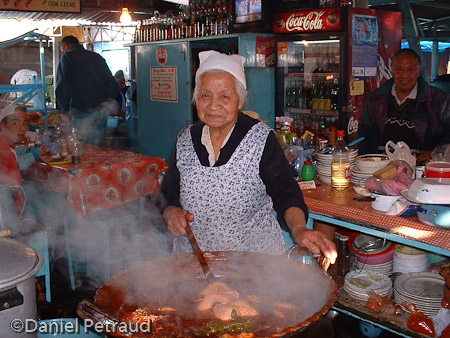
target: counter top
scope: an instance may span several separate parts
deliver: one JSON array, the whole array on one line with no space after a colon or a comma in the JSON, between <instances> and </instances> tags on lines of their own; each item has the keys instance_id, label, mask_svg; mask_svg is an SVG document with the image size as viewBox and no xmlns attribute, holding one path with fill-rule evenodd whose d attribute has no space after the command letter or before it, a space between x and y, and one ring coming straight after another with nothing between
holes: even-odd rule
<instances>
[{"instance_id":1,"label":"counter top","mask_svg":"<svg viewBox=\"0 0 450 338\"><path fill-rule=\"evenodd\" d=\"M384 233L387 238L396 241L392 236L398 237L398 242L406 243L400 239L418 241L423 244L422 249L433 251L450 256L450 231L446 229L441 228L424 224L419 221L416 216L405 217L395 216L390 216L372 209L370 202L357 201L352 198L357 197L362 197L353 190L352 186L346 191L334 191L331 186L319 183L316 189L303 190L305 201L309 208L312 218L319 219L322 217L332 219L332 223L339 225L339 221L345 222L355 226L353 230L369 229ZM430 249L429 245L435 247Z\"/></svg>"}]
</instances>

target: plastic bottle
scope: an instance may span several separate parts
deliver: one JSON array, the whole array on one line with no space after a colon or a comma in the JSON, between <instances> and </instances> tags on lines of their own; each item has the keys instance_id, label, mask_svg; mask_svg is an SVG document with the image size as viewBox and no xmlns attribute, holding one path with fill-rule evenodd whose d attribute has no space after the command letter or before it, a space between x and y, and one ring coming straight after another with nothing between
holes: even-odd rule
<instances>
[{"instance_id":1,"label":"plastic bottle","mask_svg":"<svg viewBox=\"0 0 450 338\"><path fill-rule=\"evenodd\" d=\"M331 126L329 136L329 142L333 147L336 142L337 138L337 130L335 126Z\"/></svg>"},{"instance_id":2,"label":"plastic bottle","mask_svg":"<svg viewBox=\"0 0 450 338\"><path fill-rule=\"evenodd\" d=\"M72 164L77 164L81 163L81 157L84 153L84 146L81 138L78 136L76 128L72 128L72 133L69 137L70 152L72 157Z\"/></svg>"},{"instance_id":3,"label":"plastic bottle","mask_svg":"<svg viewBox=\"0 0 450 338\"><path fill-rule=\"evenodd\" d=\"M338 78L334 78L333 83L333 85L331 91L331 109L334 110L339 110L339 82Z\"/></svg>"},{"instance_id":4,"label":"plastic bottle","mask_svg":"<svg viewBox=\"0 0 450 338\"><path fill-rule=\"evenodd\" d=\"M310 181L314 180L315 176L315 170L313 165L311 161L305 161L302 168L301 173L302 182L303 181Z\"/></svg>"},{"instance_id":5,"label":"plastic bottle","mask_svg":"<svg viewBox=\"0 0 450 338\"><path fill-rule=\"evenodd\" d=\"M350 270L350 263L351 265L350 257L350 253L348 243L349 237L347 236L342 236L339 238L338 253L337 263L338 275L341 276L345 276Z\"/></svg>"},{"instance_id":6,"label":"plastic bottle","mask_svg":"<svg viewBox=\"0 0 450 338\"><path fill-rule=\"evenodd\" d=\"M331 184L333 189L342 191L348 189L350 182L350 169L349 154L349 150L345 143L344 137L345 135L343 130L338 130L337 140L332 150Z\"/></svg>"}]
</instances>

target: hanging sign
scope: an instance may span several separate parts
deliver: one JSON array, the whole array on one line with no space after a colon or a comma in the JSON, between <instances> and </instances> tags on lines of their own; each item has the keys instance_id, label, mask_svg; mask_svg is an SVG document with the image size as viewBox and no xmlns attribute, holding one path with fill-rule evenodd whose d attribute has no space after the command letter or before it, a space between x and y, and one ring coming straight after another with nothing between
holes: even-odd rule
<instances>
[{"instance_id":1,"label":"hanging sign","mask_svg":"<svg viewBox=\"0 0 450 338\"><path fill-rule=\"evenodd\" d=\"M340 8L331 8L327 9L320 9L308 11L281 13L274 15L273 24L273 29L274 33L300 33L320 31L337 30L341 30L341 22L340 18L341 12Z\"/></svg>"},{"instance_id":2,"label":"hanging sign","mask_svg":"<svg viewBox=\"0 0 450 338\"><path fill-rule=\"evenodd\" d=\"M152 101L171 102L175 103L178 102L177 72L177 67L173 66L174 67L151 67L150 72L150 80L151 86L150 91Z\"/></svg>"},{"instance_id":3,"label":"hanging sign","mask_svg":"<svg viewBox=\"0 0 450 338\"><path fill-rule=\"evenodd\" d=\"M60 12L77 13L81 13L81 0L4 0L0 2L0 10L14 10L23 11L46 12Z\"/></svg>"}]
</instances>

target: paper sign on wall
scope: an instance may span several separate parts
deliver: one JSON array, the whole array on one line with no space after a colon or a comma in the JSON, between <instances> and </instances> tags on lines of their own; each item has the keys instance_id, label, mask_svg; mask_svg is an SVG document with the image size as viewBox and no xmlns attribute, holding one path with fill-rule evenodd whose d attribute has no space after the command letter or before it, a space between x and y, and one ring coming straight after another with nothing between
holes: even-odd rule
<instances>
[{"instance_id":1,"label":"paper sign on wall","mask_svg":"<svg viewBox=\"0 0 450 338\"><path fill-rule=\"evenodd\" d=\"M151 85L150 92L152 101L172 102L174 103L178 102L177 70L176 65L171 67L151 67L150 72L150 81Z\"/></svg>"},{"instance_id":2,"label":"paper sign on wall","mask_svg":"<svg viewBox=\"0 0 450 338\"><path fill-rule=\"evenodd\" d=\"M350 94L351 96L362 95L364 94L364 81L362 80L358 80L352 79L350 82Z\"/></svg>"}]
</instances>

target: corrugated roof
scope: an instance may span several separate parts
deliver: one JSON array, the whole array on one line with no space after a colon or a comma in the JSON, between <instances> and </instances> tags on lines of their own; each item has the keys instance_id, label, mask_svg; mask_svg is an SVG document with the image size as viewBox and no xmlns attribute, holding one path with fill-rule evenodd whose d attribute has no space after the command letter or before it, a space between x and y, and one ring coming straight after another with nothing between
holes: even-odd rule
<instances>
[{"instance_id":1,"label":"corrugated roof","mask_svg":"<svg viewBox=\"0 0 450 338\"><path fill-rule=\"evenodd\" d=\"M110 24L112 23L119 24L120 13L122 6L128 6L133 21L137 21L148 18L152 15L154 10L158 10L162 13L175 8L175 4L159 0L83 0L81 4L82 9L81 13L67 13L45 12L8 11L0 11L0 19L11 19L46 20L81 20L85 22L103 24Z\"/></svg>"}]
</instances>

